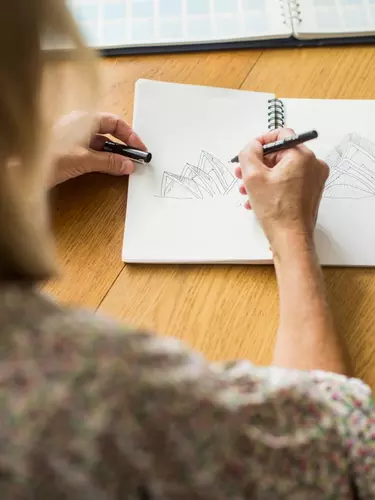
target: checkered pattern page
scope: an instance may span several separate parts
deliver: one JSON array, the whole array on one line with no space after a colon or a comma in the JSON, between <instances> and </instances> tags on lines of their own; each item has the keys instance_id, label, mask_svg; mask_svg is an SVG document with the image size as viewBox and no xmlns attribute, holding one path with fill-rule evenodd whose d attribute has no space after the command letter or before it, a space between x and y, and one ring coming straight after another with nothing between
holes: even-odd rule
<instances>
[{"instance_id":1,"label":"checkered pattern page","mask_svg":"<svg viewBox=\"0 0 375 500\"><path fill-rule=\"evenodd\" d=\"M296 6L291 10L294 12L295 26L295 31L302 35L305 33L310 35L324 36L325 34L329 36L340 35L356 35L375 34L375 0L299 0L298 4L294 3L289 5Z\"/></svg>"},{"instance_id":2,"label":"checkered pattern page","mask_svg":"<svg viewBox=\"0 0 375 500\"><path fill-rule=\"evenodd\" d=\"M283 16L282 0L69 0L74 14L91 46L100 48L190 44L195 43L222 42L236 40L289 37L292 31L287 25Z\"/></svg>"}]
</instances>

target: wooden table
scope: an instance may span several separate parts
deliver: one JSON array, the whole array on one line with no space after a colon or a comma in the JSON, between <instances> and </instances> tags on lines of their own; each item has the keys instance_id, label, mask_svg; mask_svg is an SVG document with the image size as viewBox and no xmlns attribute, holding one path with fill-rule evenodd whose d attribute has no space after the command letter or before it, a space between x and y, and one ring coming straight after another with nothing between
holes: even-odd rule
<instances>
[{"instance_id":1,"label":"wooden table","mask_svg":"<svg viewBox=\"0 0 375 500\"><path fill-rule=\"evenodd\" d=\"M62 276L48 287L61 301L92 308L135 326L179 337L212 360L240 358L264 365L270 362L278 319L278 299L274 272L272 267L230 266L126 266L120 261L126 203L127 179L93 175L64 184L53 192L54 218ZM102 110L116 112L131 122L132 116L134 82L141 78L269 92L285 97L346 98L375 99L375 47L350 47L346 48L321 48L145 56L102 60L99 65L106 85L101 102ZM325 275L331 303L341 332L349 345L357 375L364 378L375 389L375 270L359 269L325 269Z\"/></svg>"}]
</instances>

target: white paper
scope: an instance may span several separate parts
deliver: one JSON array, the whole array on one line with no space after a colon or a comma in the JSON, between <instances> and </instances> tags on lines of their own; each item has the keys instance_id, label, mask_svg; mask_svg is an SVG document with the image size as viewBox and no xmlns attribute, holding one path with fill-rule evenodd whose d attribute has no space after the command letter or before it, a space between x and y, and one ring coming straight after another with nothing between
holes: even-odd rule
<instances>
[{"instance_id":1,"label":"white paper","mask_svg":"<svg viewBox=\"0 0 375 500\"><path fill-rule=\"evenodd\" d=\"M375 33L375 3L371 0L351 0L347 1L343 0L302 0L298 2L298 9L293 8L293 3L290 3L294 20L294 28L296 36L301 39L318 38L332 38L344 36L358 36L371 35Z\"/></svg>"},{"instance_id":2,"label":"white paper","mask_svg":"<svg viewBox=\"0 0 375 500\"><path fill-rule=\"evenodd\" d=\"M299 133L315 128L319 133L319 138L308 144L319 157L327 160L332 169L322 201L317 224L316 239L320 260L323 265L352 266L375 266L375 101L341 100L318 100L282 99L285 106L287 125Z\"/></svg>"},{"instance_id":3,"label":"white paper","mask_svg":"<svg viewBox=\"0 0 375 500\"><path fill-rule=\"evenodd\" d=\"M70 0L69 4L76 19L85 35L90 46L97 48L132 47L202 44L278 38L288 38L291 34L291 28L286 25L279 0L236 1L232 0L127 0Z\"/></svg>"},{"instance_id":4,"label":"white paper","mask_svg":"<svg viewBox=\"0 0 375 500\"><path fill-rule=\"evenodd\" d=\"M243 208L244 198L238 191L238 184L233 175L235 165L228 162L249 140L267 130L267 105L272 95L216 88L191 86L141 80L136 84L134 127L153 154L153 160L150 166L138 166L136 172L130 177L129 184L123 255L124 262L154 263L257 262L270 261L272 257L268 243L254 215Z\"/></svg>"}]
</instances>

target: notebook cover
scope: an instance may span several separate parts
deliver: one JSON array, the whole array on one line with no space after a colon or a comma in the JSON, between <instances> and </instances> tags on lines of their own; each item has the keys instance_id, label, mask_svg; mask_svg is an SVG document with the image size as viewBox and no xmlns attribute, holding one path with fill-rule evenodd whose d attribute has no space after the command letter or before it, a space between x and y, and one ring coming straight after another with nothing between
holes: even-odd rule
<instances>
[{"instance_id":1,"label":"notebook cover","mask_svg":"<svg viewBox=\"0 0 375 500\"><path fill-rule=\"evenodd\" d=\"M210 43L196 44L166 45L160 45L137 47L115 47L99 49L101 55L107 57L114 57L126 55L156 54L212 51L250 49L285 48L319 47L326 46L356 45L375 44L375 35L370 36L331 38L322 39L300 40L294 37L283 39L253 40L247 41L214 42Z\"/></svg>"}]
</instances>

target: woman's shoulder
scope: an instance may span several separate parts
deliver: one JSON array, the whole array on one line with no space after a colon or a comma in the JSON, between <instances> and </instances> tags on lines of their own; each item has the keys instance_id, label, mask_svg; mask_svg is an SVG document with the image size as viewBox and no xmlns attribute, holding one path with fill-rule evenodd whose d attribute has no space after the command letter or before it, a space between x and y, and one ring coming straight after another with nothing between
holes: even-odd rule
<instances>
[{"instance_id":1,"label":"woman's shoulder","mask_svg":"<svg viewBox=\"0 0 375 500\"><path fill-rule=\"evenodd\" d=\"M109 319L97 314L93 311L60 305L54 298L32 285L16 283L0 283L0 316L1 324L5 326L8 332L26 337L32 332L34 343L40 336L60 333L67 337L78 332L84 337L86 332L91 332L97 335L106 332L119 333L124 331L124 327Z\"/></svg>"},{"instance_id":2,"label":"woman's shoulder","mask_svg":"<svg viewBox=\"0 0 375 500\"><path fill-rule=\"evenodd\" d=\"M60 365L59 360L63 361L67 353L72 353L71 359L81 363L84 359L89 359L91 354L96 357L114 356L118 357L119 351L123 350L127 351L127 356L131 355L130 344L138 343L146 334L138 333L135 329L120 324L93 311L77 308L72 308L58 304L52 297L33 287L25 284L0 284L0 322L3 330L2 341L6 357L2 361L7 362L23 359L29 363L38 362L41 370L43 370L45 360L54 360L56 366Z\"/></svg>"},{"instance_id":3,"label":"woman's shoulder","mask_svg":"<svg viewBox=\"0 0 375 500\"><path fill-rule=\"evenodd\" d=\"M212 497L226 499L250 491L269 492L298 491L305 498L317 498L317 492L324 491L327 498L336 491L347 492L351 474L362 499L375 492L373 469L373 440L374 424L373 403L369 390L359 382L323 373L303 373L273 368L257 368L247 362L214 366L175 340L138 332L90 312L63 308L31 288L9 286L0 290L0 318L2 327L1 371L2 397L0 439L0 467L6 467L8 476L7 485L20 484L20 478L29 487L47 482L51 492L59 484L70 499L83 498L77 473L84 479L85 491L110 491L114 473L119 485L124 477L133 479L126 487L134 492L152 488L154 474L166 493L176 487L171 478L178 478L177 484L186 497L204 497L208 490ZM108 472L109 484L97 484L104 466ZM189 474L181 474L186 466ZM206 479L202 484L202 469Z\"/></svg>"}]
</instances>

